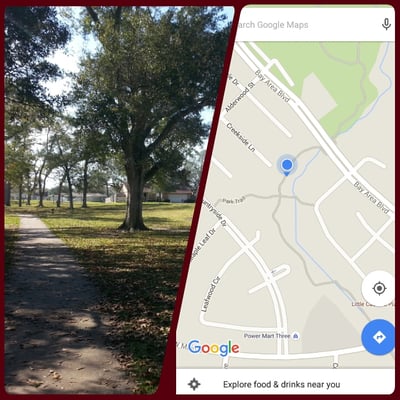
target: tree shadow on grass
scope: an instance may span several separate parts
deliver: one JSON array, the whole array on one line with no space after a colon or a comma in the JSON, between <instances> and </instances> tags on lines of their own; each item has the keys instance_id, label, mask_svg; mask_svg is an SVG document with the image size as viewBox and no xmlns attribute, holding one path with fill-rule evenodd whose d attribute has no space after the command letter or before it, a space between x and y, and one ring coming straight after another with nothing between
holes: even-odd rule
<instances>
[{"instance_id":1,"label":"tree shadow on grass","mask_svg":"<svg viewBox=\"0 0 400 400\"><path fill-rule=\"evenodd\" d=\"M169 231L148 231L134 237L128 234L120 233L116 237L106 238L96 248L83 246L75 251L81 263L92 275L102 293L106 296L102 304L102 310L113 316L113 338L116 346L121 350L123 359L137 379L142 390L146 391L157 387L161 371L172 314L174 309L183 260L186 248L188 233ZM68 231L69 238L73 240L73 230Z\"/></svg>"},{"instance_id":2,"label":"tree shadow on grass","mask_svg":"<svg viewBox=\"0 0 400 400\"><path fill-rule=\"evenodd\" d=\"M161 371L172 314L174 307L188 235L188 231L184 232L171 230L149 231L131 234L110 229L95 229L87 227L67 227L55 229L70 245L79 240L79 248L74 249L76 258L92 280L87 282L89 286L95 281L102 296L95 299L85 309L93 308L111 316L108 339L119 355L120 360L136 378L138 392L143 393L153 392L157 388ZM12 285L7 291L19 289L17 307L23 310L36 309L34 318L38 321L46 315L64 315L77 300L81 306L81 294L89 289L75 286L76 276L70 267L71 259L61 256L59 244L51 244L52 236L48 231L37 229L30 232L30 243L20 242L24 260L19 268L26 269L24 276L30 275L30 279ZM8 366L7 377L13 383L13 366ZM40 241L44 236L48 239L45 247L34 243L36 239ZM57 357L47 363L49 369L55 369ZM51 338L47 338L49 348L51 349ZM32 265L36 262L36 269L32 273ZM27 315L18 317L30 317L32 313L27 311ZM63 324L67 322L62 318L57 322ZM14 354L18 349L14 348L10 354ZM96 326L100 326L100 322L96 320ZM68 327L66 323L60 330ZM83 345L77 341L76 346ZM23 291L24 297L19 296Z\"/></svg>"},{"instance_id":3,"label":"tree shadow on grass","mask_svg":"<svg viewBox=\"0 0 400 400\"><path fill-rule=\"evenodd\" d=\"M55 228L53 232L62 237L66 243L74 248L73 252L92 281L88 280L89 287L95 281L102 297L91 298L91 304L85 307L85 312L101 311L105 315L111 315L111 324L108 328L108 340L120 355L120 360L136 378L139 392L153 392L157 388L164 356L165 348L175 302L188 235L188 230L153 230L131 234L114 229L101 227L72 226ZM19 254L23 259L18 268L27 269L21 273L25 280L11 284L7 290L8 295L17 296L18 302L13 306L22 309L23 314L15 315L15 310L8 310L8 319L12 326L21 326L22 322L32 317L31 310L35 310L33 318L38 324L41 319L46 320L45 315L58 315L57 323L61 332L70 325L64 314L77 302L82 309L82 294L90 290L75 285L79 280L70 266L74 260L64 256L57 241L53 243L54 236L45 229L30 229L29 241L22 238L19 244ZM6 378L12 383L19 379L10 360ZM46 360L49 369L55 369L58 358ZM43 342L50 350L53 346L52 337L46 337ZM18 349L11 346L10 354L14 356ZM46 239L46 246L39 245L42 239ZM73 346L83 346L82 342L77 341ZM74 337L70 329L65 336ZM159 218L161 226L165 223L164 218ZM99 316L94 325L100 326ZM7 302L10 306L14 303L8 298ZM22 338L12 345L18 345ZM13 335L16 331L11 330L9 334ZM13 289L20 292L12 294ZM48 329L41 323L43 330Z\"/></svg>"}]
</instances>

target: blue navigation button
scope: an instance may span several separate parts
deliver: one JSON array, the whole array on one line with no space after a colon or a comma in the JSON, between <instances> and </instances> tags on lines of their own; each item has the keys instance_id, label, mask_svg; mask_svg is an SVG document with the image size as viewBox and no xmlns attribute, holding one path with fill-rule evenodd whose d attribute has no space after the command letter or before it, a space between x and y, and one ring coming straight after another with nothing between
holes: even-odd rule
<instances>
[{"instance_id":1,"label":"blue navigation button","mask_svg":"<svg viewBox=\"0 0 400 400\"><path fill-rule=\"evenodd\" d=\"M395 343L395 329L393 325L389 321L382 319L377 319L371 321L367 323L363 330L361 335L362 343L366 350L370 353L376 355L384 355L389 353L393 350Z\"/></svg>"}]
</instances>

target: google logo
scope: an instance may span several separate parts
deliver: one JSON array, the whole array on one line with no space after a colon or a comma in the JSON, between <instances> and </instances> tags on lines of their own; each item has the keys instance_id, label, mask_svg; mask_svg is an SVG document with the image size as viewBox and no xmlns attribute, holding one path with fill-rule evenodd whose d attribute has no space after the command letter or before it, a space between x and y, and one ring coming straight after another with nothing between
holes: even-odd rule
<instances>
[{"instance_id":1,"label":"google logo","mask_svg":"<svg viewBox=\"0 0 400 400\"><path fill-rule=\"evenodd\" d=\"M202 344L196 339L189 341L188 347L189 351L194 354L201 353L205 353L218 354L222 357L224 357L231 353L239 353L239 344L232 344L230 339L227 344L220 344L222 345L214 344Z\"/></svg>"}]
</instances>

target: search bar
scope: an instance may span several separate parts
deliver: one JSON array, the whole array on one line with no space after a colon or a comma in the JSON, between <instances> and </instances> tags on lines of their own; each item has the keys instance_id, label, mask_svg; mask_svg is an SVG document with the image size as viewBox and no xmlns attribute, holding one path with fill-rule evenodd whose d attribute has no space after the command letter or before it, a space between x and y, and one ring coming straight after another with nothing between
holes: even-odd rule
<instances>
[{"instance_id":1,"label":"search bar","mask_svg":"<svg viewBox=\"0 0 400 400\"><path fill-rule=\"evenodd\" d=\"M241 10L236 41L360 41L395 42L395 12L392 6L375 6L357 7L351 6L325 7L321 6L315 7L304 6L276 7L265 7L247 6Z\"/></svg>"}]
</instances>

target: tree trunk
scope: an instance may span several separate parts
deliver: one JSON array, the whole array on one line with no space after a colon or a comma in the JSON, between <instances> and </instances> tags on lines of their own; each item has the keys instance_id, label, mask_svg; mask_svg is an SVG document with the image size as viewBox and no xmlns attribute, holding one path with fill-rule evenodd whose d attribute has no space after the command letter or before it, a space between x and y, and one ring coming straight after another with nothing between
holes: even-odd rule
<instances>
[{"instance_id":1,"label":"tree trunk","mask_svg":"<svg viewBox=\"0 0 400 400\"><path fill-rule=\"evenodd\" d=\"M41 170L38 177L38 186L39 198L39 202L38 207L43 207L43 194L42 185L42 181Z\"/></svg>"},{"instance_id":2,"label":"tree trunk","mask_svg":"<svg viewBox=\"0 0 400 400\"><path fill-rule=\"evenodd\" d=\"M65 174L65 172L61 179L59 183L58 192L57 197L56 206L58 209L61 205L62 185L63 186L65 179L66 175Z\"/></svg>"},{"instance_id":3,"label":"tree trunk","mask_svg":"<svg viewBox=\"0 0 400 400\"><path fill-rule=\"evenodd\" d=\"M42 177L43 170L45 166L45 160L41 165L38 172L38 178L37 176L38 182L39 201L38 207L44 207L43 202L43 198L44 192L43 187L44 185Z\"/></svg>"},{"instance_id":4,"label":"tree trunk","mask_svg":"<svg viewBox=\"0 0 400 400\"><path fill-rule=\"evenodd\" d=\"M19 193L18 206L21 207L22 207L22 197L23 187L22 182L19 186Z\"/></svg>"},{"instance_id":5,"label":"tree trunk","mask_svg":"<svg viewBox=\"0 0 400 400\"><path fill-rule=\"evenodd\" d=\"M69 172L68 168L65 172L68 185L69 197L69 208L72 209L74 208L73 201L73 194L71 178Z\"/></svg>"},{"instance_id":6,"label":"tree trunk","mask_svg":"<svg viewBox=\"0 0 400 400\"><path fill-rule=\"evenodd\" d=\"M83 176L83 184L82 203L82 208L87 208L87 200L88 182L88 161L86 160L84 161Z\"/></svg>"},{"instance_id":7,"label":"tree trunk","mask_svg":"<svg viewBox=\"0 0 400 400\"><path fill-rule=\"evenodd\" d=\"M61 197L63 181L61 180L59 184L58 192L57 196L56 205L57 208L61 207Z\"/></svg>"},{"instance_id":8,"label":"tree trunk","mask_svg":"<svg viewBox=\"0 0 400 400\"><path fill-rule=\"evenodd\" d=\"M29 180L29 175L28 173L27 186L27 194L26 205L29 206L31 205L31 199L32 193L34 189L31 185L30 178Z\"/></svg>"},{"instance_id":9,"label":"tree trunk","mask_svg":"<svg viewBox=\"0 0 400 400\"><path fill-rule=\"evenodd\" d=\"M5 205L7 206L11 206L11 186L10 182L5 182L5 188L4 186L5 192Z\"/></svg>"},{"instance_id":10,"label":"tree trunk","mask_svg":"<svg viewBox=\"0 0 400 400\"><path fill-rule=\"evenodd\" d=\"M36 179L37 175L36 173L33 181L32 183L28 175L27 186L27 198L26 205L30 206L31 204L32 195L33 195L36 188Z\"/></svg>"},{"instance_id":11,"label":"tree trunk","mask_svg":"<svg viewBox=\"0 0 400 400\"><path fill-rule=\"evenodd\" d=\"M143 168L134 164L133 162L129 162L125 167L127 176L128 186L127 203L125 219L119 228L131 232L139 230L148 230L143 221L142 208L142 197L144 186L144 175Z\"/></svg>"},{"instance_id":12,"label":"tree trunk","mask_svg":"<svg viewBox=\"0 0 400 400\"><path fill-rule=\"evenodd\" d=\"M45 195L46 189L46 184L47 176L45 173L43 180L41 180L41 182L39 192L39 207L44 207L43 200Z\"/></svg>"},{"instance_id":13,"label":"tree trunk","mask_svg":"<svg viewBox=\"0 0 400 400\"><path fill-rule=\"evenodd\" d=\"M44 207L44 203L43 203L45 192L45 187L46 179L42 180L44 181L40 180L39 187L39 207Z\"/></svg>"},{"instance_id":14,"label":"tree trunk","mask_svg":"<svg viewBox=\"0 0 400 400\"><path fill-rule=\"evenodd\" d=\"M32 196L33 196L37 186L38 180L38 176L39 170L35 169L36 167L36 163L33 170L34 172L33 182L32 180L32 183L28 173L28 188L27 203L25 204L30 205L31 205Z\"/></svg>"}]
</instances>

